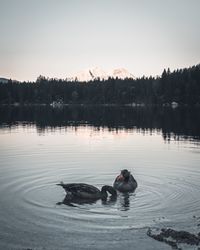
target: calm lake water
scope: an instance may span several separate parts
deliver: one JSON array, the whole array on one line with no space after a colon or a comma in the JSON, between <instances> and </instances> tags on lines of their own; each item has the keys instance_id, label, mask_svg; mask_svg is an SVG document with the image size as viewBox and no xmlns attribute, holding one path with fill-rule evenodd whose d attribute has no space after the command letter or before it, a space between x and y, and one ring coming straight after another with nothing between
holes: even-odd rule
<instances>
[{"instance_id":1,"label":"calm lake water","mask_svg":"<svg viewBox=\"0 0 200 250\"><path fill-rule=\"evenodd\" d=\"M84 107L66 107L62 109L54 109L43 107L32 107L16 108L0 107L0 249L48 249L52 250L59 249L171 249L169 246L149 238L146 234L148 227L171 227L178 230L182 229L195 233L200 231L200 109L179 108L175 109L165 108L148 108ZM124 168L130 169L139 184L134 194L127 195L119 194L117 200L104 202L100 200L92 204L76 204L69 206L62 204L58 205L65 197L64 190L55 184L61 181L68 183L79 182L91 184L100 188L104 185L111 185L118 174ZM196 249L186 247L182 249Z\"/></svg>"}]
</instances>

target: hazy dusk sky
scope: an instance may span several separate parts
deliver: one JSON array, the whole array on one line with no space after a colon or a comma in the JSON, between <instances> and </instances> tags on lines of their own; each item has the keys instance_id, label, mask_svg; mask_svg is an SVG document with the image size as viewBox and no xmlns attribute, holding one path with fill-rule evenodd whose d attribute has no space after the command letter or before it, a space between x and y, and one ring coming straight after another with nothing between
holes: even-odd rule
<instances>
[{"instance_id":1,"label":"hazy dusk sky","mask_svg":"<svg viewBox=\"0 0 200 250\"><path fill-rule=\"evenodd\" d=\"M134 76L151 75L160 75L164 68L176 69L191 66L200 63L200 0L194 0L0 0L0 76L20 80L34 80L41 74L50 77L66 78L70 74L86 68L98 66L106 70L121 67L128 69Z\"/></svg>"}]
</instances>

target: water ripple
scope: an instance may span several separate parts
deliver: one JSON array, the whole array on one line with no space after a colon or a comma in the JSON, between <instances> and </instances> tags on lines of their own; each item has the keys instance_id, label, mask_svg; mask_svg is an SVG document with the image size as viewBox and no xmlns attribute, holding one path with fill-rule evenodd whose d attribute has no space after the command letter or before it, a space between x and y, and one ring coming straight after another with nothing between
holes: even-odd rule
<instances>
[{"instance_id":1,"label":"water ripple","mask_svg":"<svg viewBox=\"0 0 200 250\"><path fill-rule=\"evenodd\" d=\"M40 138L34 133L30 133L30 139L34 137L34 145L30 142L30 147L26 148L18 141L19 145L13 144L9 145L1 152L2 156L0 163L0 196L1 200L0 221L3 238L7 238L6 234L16 233L23 238L25 228L35 233L39 239L41 234L46 238L49 246L51 241L48 237L54 232L61 241L69 243L68 239L63 240L61 235L76 235L81 238L88 234L92 234L98 242L98 232L107 235L116 235L120 238L123 231L131 229L138 230L160 223L184 221L186 217L191 219L194 214L198 214L200 204L199 187L200 171L198 167L199 154L194 155L192 168L190 161L186 159L185 153L190 160L192 148L187 151L184 146L183 152L175 145L169 149L167 145L163 145L159 140L156 146L160 151L157 160L150 154L156 154L155 148L148 154L151 147L152 138L141 136L135 143L135 135L129 135L132 140L124 137L117 141L106 133L105 137L107 141L105 148L105 141L100 139L96 148L85 148L80 145L80 140L74 132L69 133L69 138L66 133L58 134L60 143L56 142L56 134L51 142L48 137ZM100 200L92 204L77 204L73 207L56 204L64 199L65 193L56 183L61 181L70 182L84 182L92 184L100 188L106 184L111 184L123 164L130 168L134 161L134 173L139 185L135 193L127 195L119 194L116 202L114 201L105 203ZM14 239L16 246L28 246L29 238L21 245L18 239ZM143 139L145 144L150 146L146 148L137 145ZM145 150L147 158L142 161ZM118 143L113 148L111 147L112 143ZM122 163L121 158L126 159ZM18 135L19 131L13 135ZM174 158L178 154L178 159ZM87 137L90 142L91 138ZM12 137L12 133L8 135Z\"/></svg>"}]
</instances>

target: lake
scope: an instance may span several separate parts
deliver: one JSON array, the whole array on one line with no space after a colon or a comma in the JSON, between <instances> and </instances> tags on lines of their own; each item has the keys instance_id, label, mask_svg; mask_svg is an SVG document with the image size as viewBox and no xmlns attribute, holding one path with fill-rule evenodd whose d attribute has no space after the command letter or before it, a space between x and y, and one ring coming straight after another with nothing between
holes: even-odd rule
<instances>
[{"instance_id":1,"label":"lake","mask_svg":"<svg viewBox=\"0 0 200 250\"><path fill-rule=\"evenodd\" d=\"M72 106L60 108L36 107L0 107L0 114L0 249L35 249L39 250L82 249L172 249L167 245L149 238L146 234L148 227L171 227L178 230L185 230L193 233L200 232L200 108L164 108L154 107L148 108L140 107L136 108L124 107L90 107ZM137 180L139 186L133 194L118 194L117 200L98 201L90 204L75 204L68 206L62 203L65 196L64 190L55 184L62 181L66 183L79 182L88 183L100 188L104 185L112 185L115 178L123 168L129 169ZM191 249L186 247L182 249Z\"/></svg>"}]
</instances>

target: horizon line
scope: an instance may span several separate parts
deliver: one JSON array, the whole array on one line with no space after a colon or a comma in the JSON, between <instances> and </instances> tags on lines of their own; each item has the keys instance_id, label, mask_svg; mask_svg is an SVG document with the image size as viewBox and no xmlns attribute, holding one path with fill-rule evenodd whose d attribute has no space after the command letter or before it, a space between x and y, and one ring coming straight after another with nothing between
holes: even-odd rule
<instances>
[{"instance_id":1,"label":"horizon line","mask_svg":"<svg viewBox=\"0 0 200 250\"><path fill-rule=\"evenodd\" d=\"M182 67L173 69L170 69L170 67L164 67L161 73L160 74L152 75L154 74L147 75L143 74L139 76L135 76L133 73L128 71L129 73L133 75L135 79L139 79L145 77L145 78L154 77L152 78L160 77L164 71L169 69L171 73L172 72L175 72L173 71L188 69L200 65L200 61L199 63L191 65L186 67ZM36 82L38 78L39 77L41 76L46 78L47 79L53 79L62 80L66 80L76 74L74 73L75 74L70 74L64 78L62 77L55 77L57 76L52 77L46 76L48 75L40 74L38 75L35 80L20 80L5 76L1 76L0 74L0 79L10 80L20 82ZM98 66L93 66L95 67L89 67L82 70L76 71L77 74L84 71L93 69L97 68L102 69L102 68ZM127 70L127 68L123 67L119 67L117 68L113 68L113 70L118 69L123 69ZM109 70L105 72L109 72L112 70Z\"/></svg>"}]
</instances>

